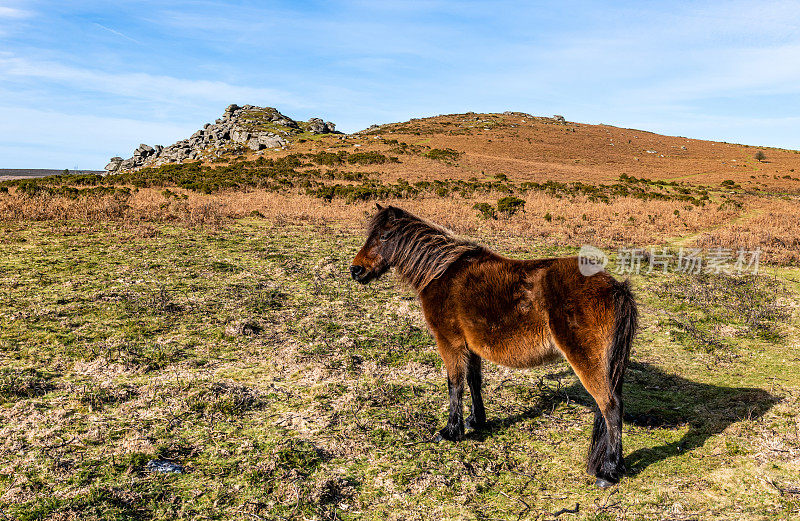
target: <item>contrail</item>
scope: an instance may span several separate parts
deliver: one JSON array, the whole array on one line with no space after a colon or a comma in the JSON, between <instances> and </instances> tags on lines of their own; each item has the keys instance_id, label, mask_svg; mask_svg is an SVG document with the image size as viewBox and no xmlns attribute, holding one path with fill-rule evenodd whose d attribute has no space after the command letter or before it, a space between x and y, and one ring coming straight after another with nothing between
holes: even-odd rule
<instances>
[{"instance_id":1,"label":"contrail","mask_svg":"<svg viewBox=\"0 0 800 521\"><path fill-rule=\"evenodd\" d=\"M93 21L94 25L95 25L103 29L116 35L124 38L138 44L142 43L114 29L105 26L99 23Z\"/></svg>"}]
</instances>

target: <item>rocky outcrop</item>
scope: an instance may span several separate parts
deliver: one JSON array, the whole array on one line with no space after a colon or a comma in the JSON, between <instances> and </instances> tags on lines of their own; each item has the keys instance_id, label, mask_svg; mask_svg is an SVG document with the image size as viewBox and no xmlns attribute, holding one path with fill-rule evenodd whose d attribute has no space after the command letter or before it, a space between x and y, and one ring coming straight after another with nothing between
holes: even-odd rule
<instances>
[{"instance_id":1,"label":"rocky outcrop","mask_svg":"<svg viewBox=\"0 0 800 521\"><path fill-rule=\"evenodd\" d=\"M111 158L108 164L103 168L107 171L112 171L110 172L117 171L120 167L121 163L123 162L123 158L117 156Z\"/></svg>"},{"instance_id":2,"label":"rocky outcrop","mask_svg":"<svg viewBox=\"0 0 800 521\"><path fill-rule=\"evenodd\" d=\"M321 119L317 118L311 118L308 122L308 128L310 132L318 134L325 133L330 133L335 132L335 125L330 122L325 122Z\"/></svg>"},{"instance_id":3,"label":"rocky outcrop","mask_svg":"<svg viewBox=\"0 0 800 521\"><path fill-rule=\"evenodd\" d=\"M130 171L145 167L199 160L209 161L229 155L240 155L246 152L282 148L304 133L320 134L336 132L334 124L318 118L312 118L305 122L298 122L284 115L274 108L232 104L227 107L222 116L213 123L208 123L189 137L166 147L160 145L150 146L142 143L127 160L117 157L112 158L104 169L110 173Z\"/></svg>"}]
</instances>

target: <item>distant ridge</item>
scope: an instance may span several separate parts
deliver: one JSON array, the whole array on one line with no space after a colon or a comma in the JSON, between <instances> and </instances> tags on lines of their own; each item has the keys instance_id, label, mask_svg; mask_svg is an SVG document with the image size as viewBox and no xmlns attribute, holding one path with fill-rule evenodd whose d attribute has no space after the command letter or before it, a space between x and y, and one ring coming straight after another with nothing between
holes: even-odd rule
<instances>
[{"instance_id":1,"label":"distant ridge","mask_svg":"<svg viewBox=\"0 0 800 521\"><path fill-rule=\"evenodd\" d=\"M44 177L64 174L64 170L44 169L4 169L0 168L0 177ZM104 171L90 170L69 170L68 174L104 174Z\"/></svg>"}]
</instances>

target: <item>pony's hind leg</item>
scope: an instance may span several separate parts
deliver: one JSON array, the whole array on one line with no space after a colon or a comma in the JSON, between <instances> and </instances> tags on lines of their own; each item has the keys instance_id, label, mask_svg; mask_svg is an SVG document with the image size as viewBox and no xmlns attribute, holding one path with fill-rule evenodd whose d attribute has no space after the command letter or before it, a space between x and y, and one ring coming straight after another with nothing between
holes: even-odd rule
<instances>
[{"instance_id":1,"label":"pony's hind leg","mask_svg":"<svg viewBox=\"0 0 800 521\"><path fill-rule=\"evenodd\" d=\"M613 485L620 480L625 471L622 450L622 407L621 382L617 385L612 385L611 368L607 363L606 342L600 339L579 341L574 337L568 339L563 336L558 343L576 374L585 388L596 402L600 411L596 411L587 464L587 471L597 478L596 485L603 488Z\"/></svg>"},{"instance_id":2,"label":"pony's hind leg","mask_svg":"<svg viewBox=\"0 0 800 521\"><path fill-rule=\"evenodd\" d=\"M605 364L601 363L597 364L581 363L571 360L567 357L586 390L591 394L598 406L595 416L587 465L588 472L597 477L596 485L604 488L619 482L625 470L622 452L622 404L621 393L617 392L608 385Z\"/></svg>"},{"instance_id":3,"label":"pony's hind leg","mask_svg":"<svg viewBox=\"0 0 800 521\"><path fill-rule=\"evenodd\" d=\"M604 356L606 392L607 399L604 403L597 401L604 419L596 418L588 463L589 471L597 476L597 486L605 487L617 482L625 471L625 467L622 452L622 421L623 413L622 390L624 376L637 326L638 310L628 282L620 283L615 281L612 290L614 305L614 324L610 340L606 345Z\"/></svg>"},{"instance_id":4,"label":"pony's hind leg","mask_svg":"<svg viewBox=\"0 0 800 521\"><path fill-rule=\"evenodd\" d=\"M482 360L480 356L470 351L467 363L467 373L466 377L470 390L472 405L471 413L465 421L465 426L467 430L481 429L486 423L486 417L484 405L481 393L482 379Z\"/></svg>"},{"instance_id":5,"label":"pony's hind leg","mask_svg":"<svg viewBox=\"0 0 800 521\"><path fill-rule=\"evenodd\" d=\"M612 396L602 409L595 413L595 418L587 466L590 473L597 477L596 485L600 487L605 488L612 485L620 480L625 471L625 467L622 452L622 407L621 396Z\"/></svg>"}]
</instances>

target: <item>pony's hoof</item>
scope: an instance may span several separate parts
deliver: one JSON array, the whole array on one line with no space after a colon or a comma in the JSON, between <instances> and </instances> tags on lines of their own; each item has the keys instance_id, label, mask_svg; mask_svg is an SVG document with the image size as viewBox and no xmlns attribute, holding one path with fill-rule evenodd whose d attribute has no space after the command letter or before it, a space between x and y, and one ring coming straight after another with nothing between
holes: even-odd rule
<instances>
[{"instance_id":1,"label":"pony's hoof","mask_svg":"<svg viewBox=\"0 0 800 521\"><path fill-rule=\"evenodd\" d=\"M600 488L605 489L611 487L617 483L615 483L598 477L596 480L595 485L596 486Z\"/></svg>"},{"instance_id":2,"label":"pony's hoof","mask_svg":"<svg viewBox=\"0 0 800 521\"><path fill-rule=\"evenodd\" d=\"M456 442L461 440L463 436L463 433L452 433L446 428L439 431L434 438L433 441L437 443L445 441L449 441Z\"/></svg>"},{"instance_id":3,"label":"pony's hoof","mask_svg":"<svg viewBox=\"0 0 800 521\"><path fill-rule=\"evenodd\" d=\"M486 422L479 422L475 420L473 416L470 415L465 421L465 431L477 431L482 429L486 426Z\"/></svg>"}]
</instances>

